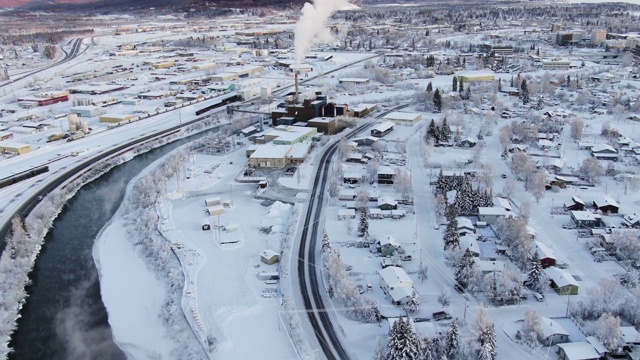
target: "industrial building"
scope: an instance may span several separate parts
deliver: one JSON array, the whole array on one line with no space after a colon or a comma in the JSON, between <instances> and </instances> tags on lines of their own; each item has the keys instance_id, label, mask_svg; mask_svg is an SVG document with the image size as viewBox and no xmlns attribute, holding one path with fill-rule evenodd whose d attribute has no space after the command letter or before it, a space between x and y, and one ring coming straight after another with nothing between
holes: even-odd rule
<instances>
[{"instance_id":1,"label":"industrial building","mask_svg":"<svg viewBox=\"0 0 640 360\"><path fill-rule=\"evenodd\" d=\"M69 100L69 91L60 91L62 92L46 93L38 94L34 96L18 98L18 106L28 108L39 106L44 106L67 101Z\"/></svg>"},{"instance_id":2,"label":"industrial building","mask_svg":"<svg viewBox=\"0 0 640 360\"><path fill-rule=\"evenodd\" d=\"M543 69L546 70L569 70L572 63L568 60L562 59L554 59L552 60L544 60L542 61Z\"/></svg>"},{"instance_id":3,"label":"industrial building","mask_svg":"<svg viewBox=\"0 0 640 360\"><path fill-rule=\"evenodd\" d=\"M463 71L456 73L457 77L465 83L485 81L495 81L495 75L493 72L482 70L479 71Z\"/></svg>"},{"instance_id":4,"label":"industrial building","mask_svg":"<svg viewBox=\"0 0 640 360\"><path fill-rule=\"evenodd\" d=\"M359 85L359 86L368 84L370 83L370 79L366 78L342 78L338 80L339 84L350 85Z\"/></svg>"},{"instance_id":5,"label":"industrial building","mask_svg":"<svg viewBox=\"0 0 640 360\"><path fill-rule=\"evenodd\" d=\"M80 85L69 88L69 93L73 94L80 93L78 94L97 95L104 94L106 93L123 90L127 88L127 86L117 85L88 84L90 85Z\"/></svg>"},{"instance_id":6,"label":"industrial building","mask_svg":"<svg viewBox=\"0 0 640 360\"><path fill-rule=\"evenodd\" d=\"M411 126L420 121L422 117L421 113L399 112L392 112L383 117L384 121L385 120L391 121L399 125L404 125Z\"/></svg>"},{"instance_id":7,"label":"industrial building","mask_svg":"<svg viewBox=\"0 0 640 360\"><path fill-rule=\"evenodd\" d=\"M5 153L14 153L19 155L27 153L33 150L30 144L17 143L1 142L0 143L0 152Z\"/></svg>"},{"instance_id":8,"label":"industrial building","mask_svg":"<svg viewBox=\"0 0 640 360\"><path fill-rule=\"evenodd\" d=\"M307 122L312 119L317 118L330 118L338 116L353 116L353 111L349 110L348 104L340 105L328 101L328 96L317 91L315 99L305 99L302 104L294 104L286 106L284 111L279 110L272 112L272 124L276 126L281 124L280 120L282 117L284 122Z\"/></svg>"},{"instance_id":9,"label":"industrial building","mask_svg":"<svg viewBox=\"0 0 640 360\"><path fill-rule=\"evenodd\" d=\"M576 45L582 41L585 33L578 31L572 31L570 32L560 32L556 33L556 37L555 39L556 45L561 46L565 46Z\"/></svg>"},{"instance_id":10,"label":"industrial building","mask_svg":"<svg viewBox=\"0 0 640 360\"><path fill-rule=\"evenodd\" d=\"M273 142L273 144L282 145L291 145L305 141L310 139L317 134L317 129L313 127L292 126L280 125L262 135L262 139L256 139L256 143L266 143Z\"/></svg>"},{"instance_id":11,"label":"industrial building","mask_svg":"<svg viewBox=\"0 0 640 360\"><path fill-rule=\"evenodd\" d=\"M122 121L129 120L134 117L132 115L120 114L106 114L100 116L99 119L100 122L117 123Z\"/></svg>"},{"instance_id":12,"label":"industrial building","mask_svg":"<svg viewBox=\"0 0 640 360\"><path fill-rule=\"evenodd\" d=\"M175 62L173 61L168 61L166 62L156 63L151 66L155 69L163 69L170 68L175 66Z\"/></svg>"},{"instance_id":13,"label":"industrial building","mask_svg":"<svg viewBox=\"0 0 640 360\"><path fill-rule=\"evenodd\" d=\"M378 104L373 104L363 103L358 105L351 108L355 117L361 118L366 116L375 111L378 109Z\"/></svg>"},{"instance_id":14,"label":"industrial building","mask_svg":"<svg viewBox=\"0 0 640 360\"><path fill-rule=\"evenodd\" d=\"M89 118L99 116L105 114L105 109L101 107L95 106L75 106L77 107L73 107L69 110L71 114L75 114L79 117L84 117Z\"/></svg>"}]
</instances>

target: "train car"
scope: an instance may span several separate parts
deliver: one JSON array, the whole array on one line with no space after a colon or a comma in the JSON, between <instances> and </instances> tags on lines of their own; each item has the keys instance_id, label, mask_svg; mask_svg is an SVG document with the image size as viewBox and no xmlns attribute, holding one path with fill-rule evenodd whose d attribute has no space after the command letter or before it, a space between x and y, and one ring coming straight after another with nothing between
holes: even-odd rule
<instances>
[{"instance_id":1,"label":"train car","mask_svg":"<svg viewBox=\"0 0 640 360\"><path fill-rule=\"evenodd\" d=\"M200 109L195 112L195 116L201 115L207 112L212 110L226 105L232 102L240 101L240 97L237 95L233 95L219 102Z\"/></svg>"},{"instance_id":2,"label":"train car","mask_svg":"<svg viewBox=\"0 0 640 360\"><path fill-rule=\"evenodd\" d=\"M38 175L49 171L49 166L41 166L37 167L31 169L11 176L0 180L0 188L6 187L11 185L25 180Z\"/></svg>"}]
</instances>

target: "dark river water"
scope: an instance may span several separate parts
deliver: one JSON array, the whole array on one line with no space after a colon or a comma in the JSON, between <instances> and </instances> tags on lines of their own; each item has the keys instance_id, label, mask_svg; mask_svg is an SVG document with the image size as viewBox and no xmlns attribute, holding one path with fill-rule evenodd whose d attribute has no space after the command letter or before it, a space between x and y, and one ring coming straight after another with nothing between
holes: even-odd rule
<instances>
[{"instance_id":1,"label":"dark river water","mask_svg":"<svg viewBox=\"0 0 640 360\"><path fill-rule=\"evenodd\" d=\"M85 359L90 360L125 359L125 355L113 341L105 307L102 302L97 271L92 255L92 249L97 235L118 209L130 180L146 167L178 146L206 134L202 133L161 147L141 155L115 168L81 189L66 205L54 223L54 227L48 234L31 276L32 285L27 288L29 294L10 345L15 350L8 358L14 360L58 359L71 360Z\"/></svg>"}]
</instances>

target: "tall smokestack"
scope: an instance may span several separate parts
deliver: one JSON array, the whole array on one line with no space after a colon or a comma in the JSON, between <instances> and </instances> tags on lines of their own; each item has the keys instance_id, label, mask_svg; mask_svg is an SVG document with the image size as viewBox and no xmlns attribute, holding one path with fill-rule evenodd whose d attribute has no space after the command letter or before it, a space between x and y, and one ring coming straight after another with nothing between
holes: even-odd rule
<instances>
[{"instance_id":1,"label":"tall smokestack","mask_svg":"<svg viewBox=\"0 0 640 360\"><path fill-rule=\"evenodd\" d=\"M299 95L299 73L297 72L295 72L295 92L294 99L295 103L298 103Z\"/></svg>"}]
</instances>

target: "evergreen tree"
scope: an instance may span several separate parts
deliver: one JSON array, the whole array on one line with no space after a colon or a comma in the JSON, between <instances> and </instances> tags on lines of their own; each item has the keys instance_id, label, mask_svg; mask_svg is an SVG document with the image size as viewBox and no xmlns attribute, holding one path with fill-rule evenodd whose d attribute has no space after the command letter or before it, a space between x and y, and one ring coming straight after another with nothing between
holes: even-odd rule
<instances>
[{"instance_id":1,"label":"evergreen tree","mask_svg":"<svg viewBox=\"0 0 640 360\"><path fill-rule=\"evenodd\" d=\"M325 254L329 254L331 251L331 246L329 237L325 229L323 232L322 247L322 253Z\"/></svg>"},{"instance_id":2,"label":"evergreen tree","mask_svg":"<svg viewBox=\"0 0 640 360\"><path fill-rule=\"evenodd\" d=\"M461 77L459 78L458 79L459 82L458 86L458 90L461 94L464 90L464 83L462 77Z\"/></svg>"},{"instance_id":3,"label":"evergreen tree","mask_svg":"<svg viewBox=\"0 0 640 360\"><path fill-rule=\"evenodd\" d=\"M446 250L458 247L460 238L458 231L458 223L455 217L448 221L443 237L444 245L444 250Z\"/></svg>"},{"instance_id":4,"label":"evergreen tree","mask_svg":"<svg viewBox=\"0 0 640 360\"><path fill-rule=\"evenodd\" d=\"M522 79L522 81L520 87L520 91L521 91L520 95L523 105L525 105L529 103L530 101L530 96L528 88L526 81L526 79Z\"/></svg>"},{"instance_id":5,"label":"evergreen tree","mask_svg":"<svg viewBox=\"0 0 640 360\"><path fill-rule=\"evenodd\" d=\"M458 84L458 82L457 77L453 76L452 81L452 90L453 92L457 92Z\"/></svg>"},{"instance_id":6,"label":"evergreen tree","mask_svg":"<svg viewBox=\"0 0 640 360\"><path fill-rule=\"evenodd\" d=\"M422 360L436 360L435 353L434 345L430 338L426 337L420 340L420 353L419 358Z\"/></svg>"},{"instance_id":7,"label":"evergreen tree","mask_svg":"<svg viewBox=\"0 0 640 360\"><path fill-rule=\"evenodd\" d=\"M497 343L495 327L493 323L486 317L486 311L482 307L475 321L474 326L476 334L476 340L478 344L478 355L479 359L493 360L497 352Z\"/></svg>"},{"instance_id":8,"label":"evergreen tree","mask_svg":"<svg viewBox=\"0 0 640 360\"><path fill-rule=\"evenodd\" d=\"M442 123L440 127L440 140L445 142L449 141L449 140L451 136L451 130L448 124L447 125L447 120L445 116L442 121Z\"/></svg>"},{"instance_id":9,"label":"evergreen tree","mask_svg":"<svg viewBox=\"0 0 640 360\"><path fill-rule=\"evenodd\" d=\"M418 311L420 306L420 298L417 292L414 290L407 305L407 310L412 313Z\"/></svg>"},{"instance_id":10,"label":"evergreen tree","mask_svg":"<svg viewBox=\"0 0 640 360\"><path fill-rule=\"evenodd\" d=\"M467 287L472 276L475 265L475 260L473 255L469 249L467 248L464 253L459 264L458 265L455 272L455 276L456 280L462 287L467 288Z\"/></svg>"},{"instance_id":11,"label":"evergreen tree","mask_svg":"<svg viewBox=\"0 0 640 360\"><path fill-rule=\"evenodd\" d=\"M446 178L444 177L442 168L440 168L438 176L436 182L436 194L444 195L445 197L448 186L448 182Z\"/></svg>"},{"instance_id":12,"label":"evergreen tree","mask_svg":"<svg viewBox=\"0 0 640 360\"><path fill-rule=\"evenodd\" d=\"M436 142L437 143L441 141L441 131L440 126L436 126L435 131L434 142Z\"/></svg>"},{"instance_id":13,"label":"evergreen tree","mask_svg":"<svg viewBox=\"0 0 640 360\"><path fill-rule=\"evenodd\" d=\"M542 264L536 251L529 258L530 269L528 273L527 280L525 281L525 285L533 289L538 289L541 284L543 275L543 271Z\"/></svg>"},{"instance_id":14,"label":"evergreen tree","mask_svg":"<svg viewBox=\"0 0 640 360\"><path fill-rule=\"evenodd\" d=\"M445 212L445 218L446 218L448 222L455 221L456 216L458 215L454 204L448 204L446 209ZM457 228L457 223L456 226Z\"/></svg>"},{"instance_id":15,"label":"evergreen tree","mask_svg":"<svg viewBox=\"0 0 640 360\"><path fill-rule=\"evenodd\" d=\"M502 91L502 87L501 78L499 78L498 81L498 91L500 92Z\"/></svg>"},{"instance_id":16,"label":"evergreen tree","mask_svg":"<svg viewBox=\"0 0 640 360\"><path fill-rule=\"evenodd\" d=\"M458 343L459 337L457 321L455 319L451 324L451 325L446 334L445 345L445 353L446 359L455 359L457 351L459 345Z\"/></svg>"},{"instance_id":17,"label":"evergreen tree","mask_svg":"<svg viewBox=\"0 0 640 360\"><path fill-rule=\"evenodd\" d=\"M544 105L543 98L540 96L539 95L538 100L536 106L536 110L542 110Z\"/></svg>"},{"instance_id":18,"label":"evergreen tree","mask_svg":"<svg viewBox=\"0 0 640 360\"><path fill-rule=\"evenodd\" d=\"M511 87L515 87L515 80L513 76L511 78L510 85Z\"/></svg>"},{"instance_id":19,"label":"evergreen tree","mask_svg":"<svg viewBox=\"0 0 640 360\"><path fill-rule=\"evenodd\" d=\"M570 87L571 82L571 78L570 75L567 75L566 82L566 87Z\"/></svg>"},{"instance_id":20,"label":"evergreen tree","mask_svg":"<svg viewBox=\"0 0 640 360\"><path fill-rule=\"evenodd\" d=\"M415 334L414 334L409 321L405 321L402 316L393 324L393 325L389 333L389 341L387 347L386 360L417 360L419 352L419 341Z\"/></svg>"},{"instance_id":21,"label":"evergreen tree","mask_svg":"<svg viewBox=\"0 0 640 360\"><path fill-rule=\"evenodd\" d=\"M431 119L431 120L428 127L427 134L427 138L433 140L437 138L436 127L436 125L434 119Z\"/></svg>"},{"instance_id":22,"label":"evergreen tree","mask_svg":"<svg viewBox=\"0 0 640 360\"><path fill-rule=\"evenodd\" d=\"M360 215L360 220L358 226L358 231L360 235L366 239L367 237L368 239L368 230L369 228L367 211L366 208L361 208L360 211L361 217Z\"/></svg>"},{"instance_id":23,"label":"evergreen tree","mask_svg":"<svg viewBox=\"0 0 640 360\"><path fill-rule=\"evenodd\" d=\"M471 96L471 92L470 87L467 87L465 90L464 94L464 98L465 100L469 100Z\"/></svg>"},{"instance_id":24,"label":"evergreen tree","mask_svg":"<svg viewBox=\"0 0 640 360\"><path fill-rule=\"evenodd\" d=\"M440 89L436 89L434 93L433 101L434 105L434 112L438 113L441 112L442 106L442 101L441 94L439 90Z\"/></svg>"},{"instance_id":25,"label":"evergreen tree","mask_svg":"<svg viewBox=\"0 0 640 360\"><path fill-rule=\"evenodd\" d=\"M433 89L432 82L430 81L427 86L426 91L429 92L433 92Z\"/></svg>"}]
</instances>

